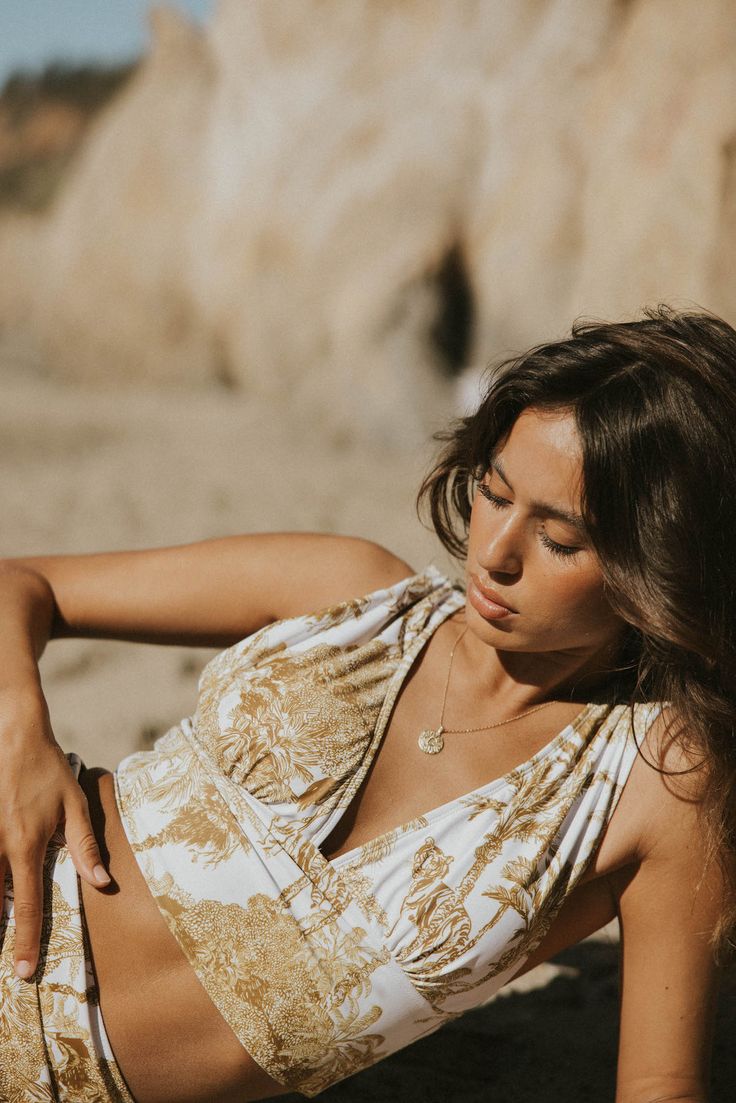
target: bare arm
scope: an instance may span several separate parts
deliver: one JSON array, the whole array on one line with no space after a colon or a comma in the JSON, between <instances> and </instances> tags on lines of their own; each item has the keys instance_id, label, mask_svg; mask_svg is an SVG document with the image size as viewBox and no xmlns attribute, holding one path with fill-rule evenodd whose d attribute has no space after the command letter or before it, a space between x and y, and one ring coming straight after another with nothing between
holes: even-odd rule
<instances>
[{"instance_id":1,"label":"bare arm","mask_svg":"<svg viewBox=\"0 0 736 1103\"><path fill-rule=\"evenodd\" d=\"M707 866L695 777L668 780L649 769L647 779L648 826L642 859L634 873L610 878L618 896L622 937L621 1016L616 1103L658 1103L675 1099L685 1103L707 1102L713 1029L720 978L708 940L718 918L727 888L716 860ZM682 755L673 753L665 768L682 769L687 765Z\"/></svg>"},{"instance_id":2,"label":"bare arm","mask_svg":"<svg viewBox=\"0 0 736 1103\"><path fill-rule=\"evenodd\" d=\"M86 799L53 735L37 663L50 637L101 637L144 642L226 646L274 620L304 613L392 584L412 573L408 565L378 546L363 540L302 533L232 537L146 551L5 559L0 562L0 868L0 890L7 872L12 875L16 926L15 957L17 975L29 978L37 966L42 916L42 860L49 839L63 821L68 848L78 874L96 888L109 884L92 828Z\"/></svg>"},{"instance_id":3,"label":"bare arm","mask_svg":"<svg viewBox=\"0 0 736 1103\"><path fill-rule=\"evenodd\" d=\"M49 636L53 614L53 595L47 582L41 576L15 566L0 576L0 789L0 891L7 873L12 873L16 929L15 958L17 975L28 978L33 974L37 962L42 916L42 860L47 843L59 824L63 821L69 852L79 875L96 887L109 883L90 821L86 799L53 735L36 663Z\"/></svg>"},{"instance_id":4,"label":"bare arm","mask_svg":"<svg viewBox=\"0 0 736 1103\"><path fill-rule=\"evenodd\" d=\"M301 533L279 533L225 537L186 545L125 552L17 558L0 561L0 579L25 571L37 576L53 596L53 612L50 627L50 638L79 636L111 638L141 642L221 647L231 644L273 620L306 613L396 582L411 573L411 567L379 545L357 538Z\"/></svg>"}]
</instances>

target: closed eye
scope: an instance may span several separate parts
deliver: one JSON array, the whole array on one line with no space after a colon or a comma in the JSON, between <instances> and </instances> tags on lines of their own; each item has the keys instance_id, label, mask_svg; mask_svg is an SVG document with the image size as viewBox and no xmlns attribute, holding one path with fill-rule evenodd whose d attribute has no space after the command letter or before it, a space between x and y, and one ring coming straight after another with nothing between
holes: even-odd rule
<instances>
[{"instance_id":1,"label":"closed eye","mask_svg":"<svg viewBox=\"0 0 736 1103\"><path fill-rule=\"evenodd\" d=\"M539 534L542 544L555 555L562 557L569 557L575 555L580 549L574 546L569 546L560 544L550 538L542 529Z\"/></svg>"},{"instance_id":2,"label":"closed eye","mask_svg":"<svg viewBox=\"0 0 736 1103\"><path fill-rule=\"evenodd\" d=\"M567 558L573 556L581 550L579 547L564 545L552 540L542 528L539 533L541 543L553 554L561 558ZM496 509L502 509L511 504L509 500L494 494L485 482L481 481L478 485L478 490L492 505Z\"/></svg>"},{"instance_id":3,"label":"closed eye","mask_svg":"<svg viewBox=\"0 0 736 1103\"><path fill-rule=\"evenodd\" d=\"M502 508L506 505L510 504L509 500L505 499L494 494L486 484L481 481L478 485L478 491L493 504L495 508Z\"/></svg>"}]
</instances>

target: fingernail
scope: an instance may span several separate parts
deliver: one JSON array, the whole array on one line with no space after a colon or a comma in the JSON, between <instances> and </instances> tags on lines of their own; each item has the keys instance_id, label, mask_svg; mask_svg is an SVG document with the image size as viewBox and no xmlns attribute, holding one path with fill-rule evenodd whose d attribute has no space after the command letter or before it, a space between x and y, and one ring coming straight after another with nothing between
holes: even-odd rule
<instances>
[{"instance_id":1,"label":"fingernail","mask_svg":"<svg viewBox=\"0 0 736 1103\"><path fill-rule=\"evenodd\" d=\"M98 864L93 869L93 875L98 884L107 884L110 880L109 876L102 865Z\"/></svg>"},{"instance_id":2,"label":"fingernail","mask_svg":"<svg viewBox=\"0 0 736 1103\"><path fill-rule=\"evenodd\" d=\"M34 970L29 961L21 960L16 962L15 969L17 975L23 979L28 979L33 974Z\"/></svg>"}]
</instances>

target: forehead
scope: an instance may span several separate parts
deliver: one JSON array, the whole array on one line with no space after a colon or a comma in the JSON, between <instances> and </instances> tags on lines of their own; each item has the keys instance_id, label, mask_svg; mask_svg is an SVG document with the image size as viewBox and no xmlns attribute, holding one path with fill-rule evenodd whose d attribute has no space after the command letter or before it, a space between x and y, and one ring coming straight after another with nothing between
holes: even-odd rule
<instances>
[{"instance_id":1,"label":"forehead","mask_svg":"<svg viewBox=\"0 0 736 1103\"><path fill-rule=\"evenodd\" d=\"M553 503L574 506L578 503L582 470L582 454L580 438L573 413L566 410L542 411L528 408L519 415L507 437L499 443L494 456L502 461L504 473L516 491Z\"/></svg>"}]
</instances>

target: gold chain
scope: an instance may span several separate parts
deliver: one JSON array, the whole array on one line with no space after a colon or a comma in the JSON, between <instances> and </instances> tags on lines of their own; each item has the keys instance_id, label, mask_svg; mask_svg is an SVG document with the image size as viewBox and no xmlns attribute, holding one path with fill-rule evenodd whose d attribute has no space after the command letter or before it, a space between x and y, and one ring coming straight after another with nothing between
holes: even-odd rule
<instances>
[{"instance_id":1,"label":"gold chain","mask_svg":"<svg viewBox=\"0 0 736 1103\"><path fill-rule=\"evenodd\" d=\"M443 749L444 743L443 734L460 734L491 730L530 715L556 702L548 701L502 721L476 727L457 729L445 729L444 724L444 714L454 656L456 648L467 631L467 623L452 647L443 698L440 723L437 729L427 729L422 731L418 739L418 744L421 750L429 754L439 753Z\"/></svg>"}]
</instances>

